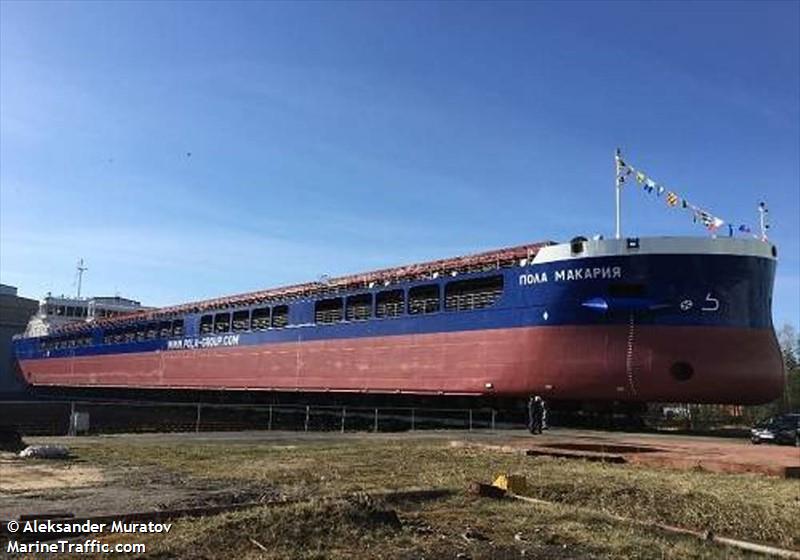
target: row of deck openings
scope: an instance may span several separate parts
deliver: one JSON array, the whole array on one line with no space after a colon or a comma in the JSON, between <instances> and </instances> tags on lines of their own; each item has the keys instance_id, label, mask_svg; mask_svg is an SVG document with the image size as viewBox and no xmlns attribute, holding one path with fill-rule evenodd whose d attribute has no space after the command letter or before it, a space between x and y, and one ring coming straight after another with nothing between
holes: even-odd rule
<instances>
[{"instance_id":1,"label":"row of deck openings","mask_svg":"<svg viewBox=\"0 0 800 560\"><path fill-rule=\"evenodd\" d=\"M103 344L115 344L184 336L184 319L179 319L154 322L140 323L106 330L103 335ZM41 350L56 350L89 346L94 345L90 334L80 334L67 337L48 338L41 341Z\"/></svg>"},{"instance_id":2,"label":"row of deck openings","mask_svg":"<svg viewBox=\"0 0 800 560\"><path fill-rule=\"evenodd\" d=\"M411 315L437 313L441 310L442 300L438 283L410 288L407 293L401 289L384 290L376 294L368 293L324 299L315 302L314 322L318 324L331 324L344 321L364 321L374 318L388 318L407 314ZM282 327L288 325L288 310L285 305L229 312L205 315L201 318L200 334L236 332ZM502 294L503 286L503 277L499 275L493 277L450 282L445 288L444 307L445 311L458 311L480 309L493 305Z\"/></svg>"},{"instance_id":3,"label":"row of deck openings","mask_svg":"<svg viewBox=\"0 0 800 560\"><path fill-rule=\"evenodd\" d=\"M344 321L364 321L374 318L386 318L404 315L420 315L440 312L443 304L445 311L459 311L480 309L492 306L503 293L503 276L497 275L492 277L450 282L445 286L443 303L438 283L409 288L407 293L402 289L390 289L373 294L369 293L324 299L315 302L314 319L316 324L331 324ZM200 335L221 333L279 329L289 325L289 309L287 305L220 312L201 316ZM184 319L143 323L105 331L103 338L103 344L114 344L184 336ZM92 338L86 334L64 338L42 340L42 350L71 348L92 345Z\"/></svg>"}]
</instances>

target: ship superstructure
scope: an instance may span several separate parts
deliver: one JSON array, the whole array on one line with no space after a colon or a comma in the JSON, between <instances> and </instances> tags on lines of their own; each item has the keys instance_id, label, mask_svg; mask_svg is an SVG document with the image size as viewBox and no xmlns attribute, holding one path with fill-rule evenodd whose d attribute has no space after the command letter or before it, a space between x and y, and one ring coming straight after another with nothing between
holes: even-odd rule
<instances>
[{"instance_id":1,"label":"ship superstructure","mask_svg":"<svg viewBox=\"0 0 800 560\"><path fill-rule=\"evenodd\" d=\"M87 298L62 296L55 296L48 294L40 301L38 310L30 320L26 329L25 335L29 337L37 337L44 336L53 331L74 323L85 323L107 318L133 313L143 309L140 302L118 296L99 296Z\"/></svg>"}]
</instances>

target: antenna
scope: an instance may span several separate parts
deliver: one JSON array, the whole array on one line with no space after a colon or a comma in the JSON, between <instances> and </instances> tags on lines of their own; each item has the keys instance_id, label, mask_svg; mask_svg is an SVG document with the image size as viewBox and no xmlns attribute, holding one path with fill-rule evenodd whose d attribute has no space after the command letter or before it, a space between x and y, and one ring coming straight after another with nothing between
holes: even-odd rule
<instances>
[{"instance_id":1,"label":"antenna","mask_svg":"<svg viewBox=\"0 0 800 560\"><path fill-rule=\"evenodd\" d=\"M82 257L77 264L77 298L81 298L82 277L84 272L88 270L88 268L84 266L84 261Z\"/></svg>"},{"instance_id":2,"label":"antenna","mask_svg":"<svg viewBox=\"0 0 800 560\"><path fill-rule=\"evenodd\" d=\"M618 147L615 152L615 239L621 239L621 190L624 180L622 173L623 161L621 151Z\"/></svg>"},{"instance_id":3,"label":"antenna","mask_svg":"<svg viewBox=\"0 0 800 560\"><path fill-rule=\"evenodd\" d=\"M770 227L768 220L768 209L765 202L760 202L758 206L760 226L761 240L763 241L767 241L767 231Z\"/></svg>"}]
</instances>

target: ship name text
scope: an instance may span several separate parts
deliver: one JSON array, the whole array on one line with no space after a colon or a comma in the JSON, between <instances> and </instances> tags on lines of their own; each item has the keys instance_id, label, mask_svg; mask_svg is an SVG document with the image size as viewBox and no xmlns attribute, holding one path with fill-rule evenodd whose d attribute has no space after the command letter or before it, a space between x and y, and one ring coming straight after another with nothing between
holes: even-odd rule
<instances>
[{"instance_id":1,"label":"ship name text","mask_svg":"<svg viewBox=\"0 0 800 560\"><path fill-rule=\"evenodd\" d=\"M218 335L216 336L195 337L173 340L169 340L167 346L167 350L195 349L198 348L210 348L222 346L238 346L240 335Z\"/></svg>"},{"instance_id":2,"label":"ship name text","mask_svg":"<svg viewBox=\"0 0 800 560\"><path fill-rule=\"evenodd\" d=\"M555 270L550 277L547 271L532 273L521 274L519 277L519 285L524 286L547 283L552 276L554 282L559 282L579 280L614 279L622 278L622 267L616 266L612 267L595 267L591 268L587 267L565 269Z\"/></svg>"}]
</instances>

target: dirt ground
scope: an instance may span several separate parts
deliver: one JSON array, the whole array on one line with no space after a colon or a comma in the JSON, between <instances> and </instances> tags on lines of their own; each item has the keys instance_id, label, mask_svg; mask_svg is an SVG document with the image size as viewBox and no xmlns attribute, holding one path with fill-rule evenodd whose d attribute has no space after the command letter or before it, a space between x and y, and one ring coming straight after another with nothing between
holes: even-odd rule
<instances>
[{"instance_id":1,"label":"dirt ground","mask_svg":"<svg viewBox=\"0 0 800 560\"><path fill-rule=\"evenodd\" d=\"M61 513L82 517L222 505L258 500L271 500L278 496L271 484L223 481L191 478L150 466L131 465L94 467L79 461L27 461L0 462L0 519L16 519L24 515L49 515Z\"/></svg>"},{"instance_id":2,"label":"dirt ground","mask_svg":"<svg viewBox=\"0 0 800 560\"><path fill-rule=\"evenodd\" d=\"M246 510L175 520L175 533L169 536L146 535L147 552L137 558L487 558L738 558L748 554L691 538L672 535L617 518L668 524L800 551L800 485L796 481L752 472L729 474L665 464L610 464L571 459L524 455L524 449L560 441L618 453L643 444L637 435L557 430L536 439L520 432L427 432L392 434L267 432L133 435L77 438L32 438L31 442L67 444L73 457L67 461L0 459L0 519L14 519L22 515L67 514L82 517L249 503L263 504ZM794 448L750 447L746 442L655 435L646 445L678 454L706 447L717 450L715 457L762 453L770 462L787 454L791 463ZM489 482L499 473L518 473L527 480L526 496L548 501L549 505L480 498L464 493L471 481ZM438 489L444 493L425 499L391 499L386 496L411 489ZM131 537L99 535L107 543Z\"/></svg>"},{"instance_id":3,"label":"dirt ground","mask_svg":"<svg viewBox=\"0 0 800 560\"><path fill-rule=\"evenodd\" d=\"M754 445L745 439L739 439L660 434L638 434L619 432L600 432L584 430L554 430L534 438L526 437L502 438L500 444L521 450L534 448L541 452L551 449L621 456L626 462L646 466L685 470L703 470L720 473L757 473L788 478L800 478L800 449L792 446Z\"/></svg>"},{"instance_id":4,"label":"dirt ground","mask_svg":"<svg viewBox=\"0 0 800 560\"><path fill-rule=\"evenodd\" d=\"M73 464L69 462L57 462L53 463L43 462L32 463L20 460L12 453L2 452L0 456L0 493L7 494L48 490L71 489L97 485L103 482L104 476L101 469L86 465Z\"/></svg>"}]
</instances>

